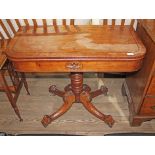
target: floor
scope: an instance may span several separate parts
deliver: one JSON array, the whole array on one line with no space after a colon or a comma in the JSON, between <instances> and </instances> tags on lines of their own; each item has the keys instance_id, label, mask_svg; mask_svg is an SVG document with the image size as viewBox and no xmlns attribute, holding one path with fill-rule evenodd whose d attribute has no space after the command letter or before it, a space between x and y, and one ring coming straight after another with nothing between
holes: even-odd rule
<instances>
[{"instance_id":1,"label":"floor","mask_svg":"<svg viewBox=\"0 0 155 155\"><path fill-rule=\"evenodd\" d=\"M101 79L97 78L96 74L85 74L85 78L84 82L92 87L92 91L93 90L97 89L100 85L104 84L108 87L109 91L107 96L102 95L97 97L93 101L96 107L106 114L111 114L115 120L114 127L110 128L102 121L96 118L86 111L82 104L77 103L73 104L72 108L66 113L61 117L53 122L46 128L43 127L40 121L45 114L49 114L57 109L63 103L62 99L56 96L52 96L48 91L50 85L54 84L60 89L70 82L68 78L68 74L51 74L53 75L45 74L29 74L27 78L29 89L31 94L29 97L23 87L17 103L24 121L23 122L19 122L4 93L0 91L0 132L6 132L10 134L34 134L32 133L41 134L60 134L83 135L103 135L113 133L137 132L150 133L155 133L155 120L149 121L144 123L139 127L130 127L128 119L129 114L128 109L128 104L126 98L122 96L121 92L121 88L124 78L107 78Z\"/></svg>"}]
</instances>

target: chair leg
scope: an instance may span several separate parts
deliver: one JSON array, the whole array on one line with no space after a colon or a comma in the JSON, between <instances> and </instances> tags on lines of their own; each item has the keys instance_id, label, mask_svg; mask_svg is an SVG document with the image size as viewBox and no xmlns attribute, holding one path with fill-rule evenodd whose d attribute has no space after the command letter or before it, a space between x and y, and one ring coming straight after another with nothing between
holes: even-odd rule
<instances>
[{"instance_id":1,"label":"chair leg","mask_svg":"<svg viewBox=\"0 0 155 155\"><path fill-rule=\"evenodd\" d=\"M17 92L18 86L20 83L21 82L22 81L26 90L28 95L30 95L30 93L28 89L28 85L26 79L25 73L20 73L21 75L21 80L20 82L20 76L19 78L19 73L14 70L13 67L12 63L10 62L9 61L7 68L8 68L8 72L11 80Z\"/></svg>"},{"instance_id":2,"label":"chair leg","mask_svg":"<svg viewBox=\"0 0 155 155\"><path fill-rule=\"evenodd\" d=\"M26 79L25 73L21 73L21 77L23 81L25 89L26 89L28 95L30 95L29 88L28 90L28 85Z\"/></svg>"},{"instance_id":3,"label":"chair leg","mask_svg":"<svg viewBox=\"0 0 155 155\"><path fill-rule=\"evenodd\" d=\"M13 107L14 110L16 114L20 120L21 121L23 121L23 119L21 118L19 110L16 104L16 101L13 96L10 90L9 89L7 82L5 78L4 73L0 72L0 79L2 86L3 87L10 102L12 107Z\"/></svg>"},{"instance_id":4,"label":"chair leg","mask_svg":"<svg viewBox=\"0 0 155 155\"><path fill-rule=\"evenodd\" d=\"M11 63L10 61L7 66L7 71L8 69L9 76L15 89L17 90L17 87L19 83L20 82L19 77L17 73L18 72L15 72Z\"/></svg>"}]
</instances>

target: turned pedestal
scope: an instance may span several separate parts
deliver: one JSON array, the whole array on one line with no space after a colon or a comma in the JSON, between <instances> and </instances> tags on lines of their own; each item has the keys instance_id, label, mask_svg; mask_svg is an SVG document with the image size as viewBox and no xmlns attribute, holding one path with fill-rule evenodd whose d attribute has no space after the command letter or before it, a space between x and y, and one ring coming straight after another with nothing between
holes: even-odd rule
<instances>
[{"instance_id":1,"label":"turned pedestal","mask_svg":"<svg viewBox=\"0 0 155 155\"><path fill-rule=\"evenodd\" d=\"M55 85L50 86L49 91L51 93L54 95L56 95L63 98L64 103L63 104L57 111L50 115L45 115L41 121L44 127L46 127L53 121L62 115L69 110L73 103L82 103L85 108L92 114L106 123L110 127L112 127L114 123L114 121L111 115L106 115L100 112L92 103L92 99L102 94L107 94L108 90L105 86L101 86L101 88L95 91L91 91L91 89L88 85L84 84L83 83L83 73L71 73L70 75L71 83L64 88L64 91L61 91L57 89Z\"/></svg>"}]
</instances>

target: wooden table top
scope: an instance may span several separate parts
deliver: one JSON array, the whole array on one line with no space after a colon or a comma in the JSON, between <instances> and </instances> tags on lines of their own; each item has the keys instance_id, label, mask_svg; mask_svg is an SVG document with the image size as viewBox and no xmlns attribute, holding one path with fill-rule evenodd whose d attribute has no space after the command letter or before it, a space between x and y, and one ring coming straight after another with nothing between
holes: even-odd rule
<instances>
[{"instance_id":1,"label":"wooden table top","mask_svg":"<svg viewBox=\"0 0 155 155\"><path fill-rule=\"evenodd\" d=\"M47 27L48 33L44 33L44 28L42 27L37 28L35 34L32 27L25 30L20 30L17 34L11 41L6 52L7 56L13 63L14 67L17 71L24 72L128 72L137 71L141 67L145 53L145 48L141 41L137 36L133 28L126 26L122 27L118 26L96 26L68 26L66 32L66 29L60 26L57 27L57 32L53 31L53 27Z\"/></svg>"},{"instance_id":2,"label":"wooden table top","mask_svg":"<svg viewBox=\"0 0 155 155\"><path fill-rule=\"evenodd\" d=\"M63 33L60 32L56 35L55 33L39 35L26 35L26 33L19 35L15 36L10 43L7 52L7 56L11 59L51 59L49 60L56 59L66 59L72 58L80 60L81 59L91 59L96 58L101 59L99 58L105 59L116 58L114 59L121 58L126 58L130 59L134 58L144 57L145 52L145 48L136 34L133 29L126 26L122 28L119 26L112 27L112 26L105 27L101 26L76 26L77 32Z\"/></svg>"}]
</instances>

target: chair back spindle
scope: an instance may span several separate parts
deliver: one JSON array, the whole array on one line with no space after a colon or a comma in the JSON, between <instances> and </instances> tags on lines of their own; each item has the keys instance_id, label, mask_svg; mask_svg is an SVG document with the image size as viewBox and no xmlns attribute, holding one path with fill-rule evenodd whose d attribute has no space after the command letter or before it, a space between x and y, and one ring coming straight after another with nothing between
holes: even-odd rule
<instances>
[{"instance_id":1,"label":"chair back spindle","mask_svg":"<svg viewBox=\"0 0 155 155\"><path fill-rule=\"evenodd\" d=\"M59 32L57 24L57 20L55 19L53 19L53 25L56 33L60 33Z\"/></svg>"},{"instance_id":2,"label":"chair back spindle","mask_svg":"<svg viewBox=\"0 0 155 155\"><path fill-rule=\"evenodd\" d=\"M104 19L103 21L103 25L106 26L108 23L107 19Z\"/></svg>"},{"instance_id":3,"label":"chair back spindle","mask_svg":"<svg viewBox=\"0 0 155 155\"><path fill-rule=\"evenodd\" d=\"M133 27L135 23L135 19L132 19L130 23L130 26Z\"/></svg>"},{"instance_id":4,"label":"chair back spindle","mask_svg":"<svg viewBox=\"0 0 155 155\"><path fill-rule=\"evenodd\" d=\"M63 25L66 26L66 19L63 19L62 22Z\"/></svg>"},{"instance_id":5,"label":"chair back spindle","mask_svg":"<svg viewBox=\"0 0 155 155\"><path fill-rule=\"evenodd\" d=\"M121 27L124 27L125 23L125 19L122 19L121 22Z\"/></svg>"},{"instance_id":6,"label":"chair back spindle","mask_svg":"<svg viewBox=\"0 0 155 155\"><path fill-rule=\"evenodd\" d=\"M6 27L3 22L1 18L0 20L0 24L5 33L9 40L11 37L11 35Z\"/></svg>"},{"instance_id":7,"label":"chair back spindle","mask_svg":"<svg viewBox=\"0 0 155 155\"><path fill-rule=\"evenodd\" d=\"M24 22L26 26L26 28L29 28L29 24L28 19L24 19Z\"/></svg>"},{"instance_id":8,"label":"chair back spindle","mask_svg":"<svg viewBox=\"0 0 155 155\"><path fill-rule=\"evenodd\" d=\"M14 33L15 35L16 31L10 19L6 19L6 21L10 27L13 33Z\"/></svg>"},{"instance_id":9,"label":"chair back spindle","mask_svg":"<svg viewBox=\"0 0 155 155\"><path fill-rule=\"evenodd\" d=\"M115 19L112 19L112 26L115 26Z\"/></svg>"},{"instance_id":10,"label":"chair back spindle","mask_svg":"<svg viewBox=\"0 0 155 155\"><path fill-rule=\"evenodd\" d=\"M21 28L21 25L19 19L15 19L15 21L19 29Z\"/></svg>"},{"instance_id":11,"label":"chair back spindle","mask_svg":"<svg viewBox=\"0 0 155 155\"><path fill-rule=\"evenodd\" d=\"M36 19L32 19L33 24L34 28L34 33L35 33L38 26Z\"/></svg>"},{"instance_id":12,"label":"chair back spindle","mask_svg":"<svg viewBox=\"0 0 155 155\"><path fill-rule=\"evenodd\" d=\"M47 33L47 23L46 19L41 20L43 21L43 25L44 33Z\"/></svg>"},{"instance_id":13,"label":"chair back spindle","mask_svg":"<svg viewBox=\"0 0 155 155\"><path fill-rule=\"evenodd\" d=\"M0 48L2 48L4 44L4 38L2 33L0 31L0 39L1 37L0 42Z\"/></svg>"},{"instance_id":14,"label":"chair back spindle","mask_svg":"<svg viewBox=\"0 0 155 155\"><path fill-rule=\"evenodd\" d=\"M70 25L74 25L74 19L71 19L70 21Z\"/></svg>"}]
</instances>

